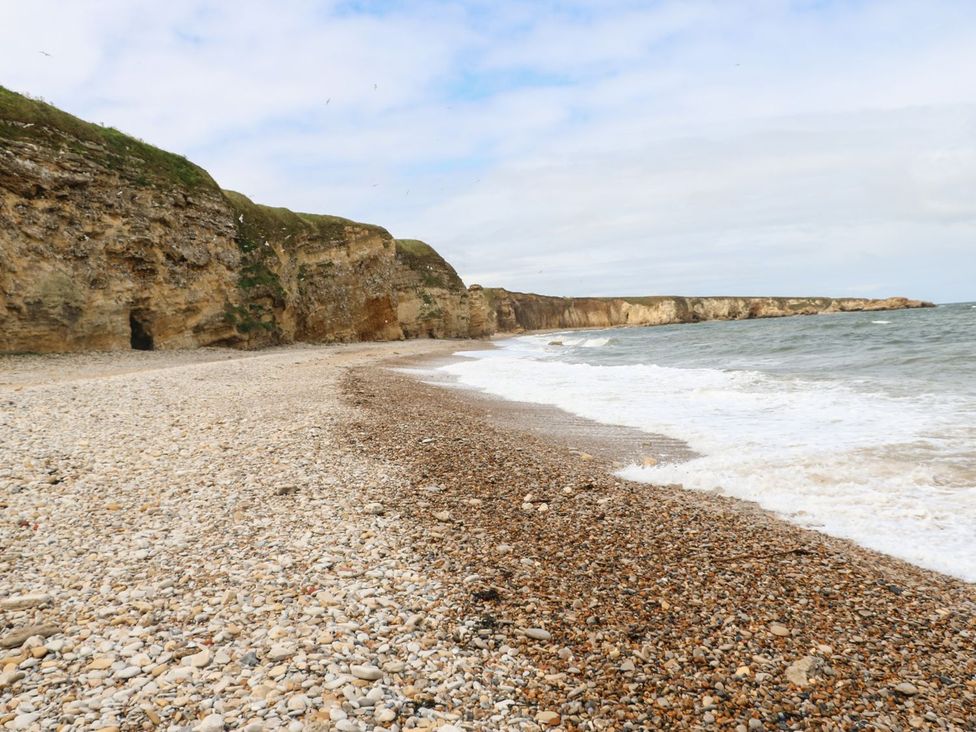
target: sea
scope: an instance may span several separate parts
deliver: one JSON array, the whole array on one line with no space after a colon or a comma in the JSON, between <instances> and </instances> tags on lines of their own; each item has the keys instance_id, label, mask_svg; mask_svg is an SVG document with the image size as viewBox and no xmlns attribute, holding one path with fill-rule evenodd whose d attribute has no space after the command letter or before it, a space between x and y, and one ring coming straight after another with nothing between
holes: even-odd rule
<instances>
[{"instance_id":1,"label":"sea","mask_svg":"<svg viewBox=\"0 0 976 732\"><path fill-rule=\"evenodd\" d=\"M679 484L689 490L714 492L752 501L787 520L970 582L976 582L976 303L963 303L916 310L829 314L783 318L531 334L500 341L495 348L457 353L458 360L439 369L459 385L504 399L553 406L596 422L632 428L686 442L691 459L629 465L618 472L622 477L652 485Z\"/></svg>"}]
</instances>

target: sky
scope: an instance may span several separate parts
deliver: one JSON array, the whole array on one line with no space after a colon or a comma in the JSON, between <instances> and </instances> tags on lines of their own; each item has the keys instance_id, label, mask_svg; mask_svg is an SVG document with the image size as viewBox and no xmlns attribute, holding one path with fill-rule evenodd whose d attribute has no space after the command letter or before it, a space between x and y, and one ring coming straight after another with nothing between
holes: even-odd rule
<instances>
[{"instance_id":1,"label":"sky","mask_svg":"<svg viewBox=\"0 0 976 732\"><path fill-rule=\"evenodd\" d=\"M302 0L221 2L102 0L7 2L0 3L0 85L41 98L85 119L110 125L199 163L223 186L267 204L381 224L397 237L427 240L456 267L466 283L561 295L755 295L910 296L942 302L976 300L976 6L971 0L739 0L638 2L631 0Z\"/></svg>"}]
</instances>

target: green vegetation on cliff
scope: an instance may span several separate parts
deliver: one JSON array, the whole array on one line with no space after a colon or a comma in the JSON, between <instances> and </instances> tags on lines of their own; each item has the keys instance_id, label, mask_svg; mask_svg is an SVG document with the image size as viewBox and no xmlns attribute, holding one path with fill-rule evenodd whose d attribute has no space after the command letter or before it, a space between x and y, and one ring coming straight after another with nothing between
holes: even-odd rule
<instances>
[{"instance_id":1,"label":"green vegetation on cliff","mask_svg":"<svg viewBox=\"0 0 976 732\"><path fill-rule=\"evenodd\" d=\"M405 265L419 275L424 286L445 289L464 290L463 283L452 266L431 247L423 241L411 239L396 239L396 257Z\"/></svg>"},{"instance_id":2,"label":"green vegetation on cliff","mask_svg":"<svg viewBox=\"0 0 976 732\"><path fill-rule=\"evenodd\" d=\"M242 194L234 191L224 190L223 194L234 209L238 219L239 242L244 252L250 248L263 246L264 242L280 243L285 247L295 238L303 236L337 244L341 243L349 226L381 229L336 216L295 212L285 208L267 206L255 203Z\"/></svg>"},{"instance_id":3,"label":"green vegetation on cliff","mask_svg":"<svg viewBox=\"0 0 976 732\"><path fill-rule=\"evenodd\" d=\"M206 171L179 155L162 150L112 128L89 123L60 110L45 102L21 95L0 86L0 139L15 140L50 146L63 146L74 152L131 178L135 185L159 184L169 187L181 187L191 190L204 188L217 192L218 186Z\"/></svg>"}]
</instances>

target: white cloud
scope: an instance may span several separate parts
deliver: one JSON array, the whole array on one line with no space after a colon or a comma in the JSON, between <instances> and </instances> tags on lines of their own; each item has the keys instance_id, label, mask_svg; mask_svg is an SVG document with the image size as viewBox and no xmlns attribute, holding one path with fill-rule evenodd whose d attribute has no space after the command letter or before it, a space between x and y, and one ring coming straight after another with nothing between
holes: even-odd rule
<instances>
[{"instance_id":1,"label":"white cloud","mask_svg":"<svg viewBox=\"0 0 976 732\"><path fill-rule=\"evenodd\" d=\"M974 298L976 290L959 272L976 270L976 7L964 2L719 2L393 3L383 12L354 12L341 3L137 3L109 0L65 4L48 1L10 6L0 16L0 84L43 96L80 116L114 125L207 166L221 184L268 203L362 218L432 242L471 281L566 294L654 293L855 293L859 287L939 299Z\"/></svg>"}]
</instances>

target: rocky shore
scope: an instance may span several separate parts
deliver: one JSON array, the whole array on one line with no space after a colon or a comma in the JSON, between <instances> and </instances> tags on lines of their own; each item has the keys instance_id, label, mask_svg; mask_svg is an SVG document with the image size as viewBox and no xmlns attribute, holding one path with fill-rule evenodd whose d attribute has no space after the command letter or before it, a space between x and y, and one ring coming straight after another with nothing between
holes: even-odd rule
<instances>
[{"instance_id":1,"label":"rocky shore","mask_svg":"<svg viewBox=\"0 0 976 732\"><path fill-rule=\"evenodd\" d=\"M451 352L459 343L417 342L332 347L291 347L247 355L230 350L0 357L0 723L2 729L354 730L973 729L976 724L976 588L791 526L734 500L628 483L609 476L605 459L491 419L491 406L381 368L389 358Z\"/></svg>"}]
</instances>

